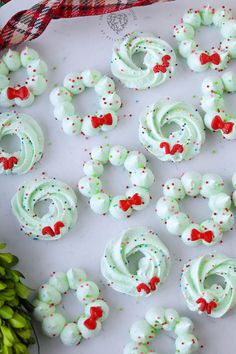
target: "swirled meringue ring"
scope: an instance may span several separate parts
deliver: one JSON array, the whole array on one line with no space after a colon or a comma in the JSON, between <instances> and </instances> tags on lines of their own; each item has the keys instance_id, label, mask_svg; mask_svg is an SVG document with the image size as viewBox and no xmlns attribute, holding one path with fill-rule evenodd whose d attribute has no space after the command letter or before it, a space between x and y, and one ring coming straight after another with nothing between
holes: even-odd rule
<instances>
[{"instance_id":1,"label":"swirled meringue ring","mask_svg":"<svg viewBox=\"0 0 236 354\"><path fill-rule=\"evenodd\" d=\"M203 121L197 110L191 105L184 102L177 102L166 99L146 107L148 108L140 115L139 135L139 139L146 149L160 160L165 161L179 162L179 161L191 159L200 152L200 149L205 140L205 134ZM164 133L164 128L173 123L179 125L179 130L173 131L168 135Z\"/></svg>"},{"instance_id":2,"label":"swirled meringue ring","mask_svg":"<svg viewBox=\"0 0 236 354\"><path fill-rule=\"evenodd\" d=\"M211 317L216 318L220 318L236 305L236 259L227 257L221 254L209 254L193 260L184 266L181 281L181 289L188 306L191 311L196 311L200 314L205 313ZM222 283L220 280L222 277Z\"/></svg>"},{"instance_id":3,"label":"swirled meringue ring","mask_svg":"<svg viewBox=\"0 0 236 354\"><path fill-rule=\"evenodd\" d=\"M91 152L91 159L85 163L83 169L86 176L83 177L79 180L78 187L81 194L90 199L90 207L95 213L102 214L110 213L115 219L123 219L130 216L134 210L138 211L144 209L149 204L150 198L149 190L154 181L154 176L151 170L147 166L146 158L140 151L128 151L124 146L118 145L113 146L107 145L94 147ZM101 178L105 165L109 162L114 166L123 166L129 173L129 175L132 186L128 188L124 195L112 196L104 193Z\"/></svg>"},{"instance_id":4,"label":"swirled meringue ring","mask_svg":"<svg viewBox=\"0 0 236 354\"><path fill-rule=\"evenodd\" d=\"M21 107L25 107L29 106L34 102L35 96L39 96L46 90L47 84L46 76L47 70L47 66L45 62L39 58L38 53L34 50L27 47L20 52L14 51L9 49L7 53L3 55L2 59L0 59L0 106L5 107L9 107L16 105ZM16 84L18 85L12 85L11 81L10 74L17 71L22 68L22 67L26 69L28 77L27 78L24 85Z\"/></svg>"},{"instance_id":5,"label":"swirled meringue ring","mask_svg":"<svg viewBox=\"0 0 236 354\"><path fill-rule=\"evenodd\" d=\"M50 100L54 108L54 117L62 122L62 128L65 133L69 135L78 135L81 133L86 136L94 136L102 132L107 132L116 127L118 121L117 112L121 106L121 100L115 89L115 84L113 80L107 76L102 76L102 74L96 70L86 70L81 73L77 72L69 73L64 80L64 86L54 88L50 94ZM93 88L99 97L99 104L100 108L93 114L82 117L75 113L75 108L72 102L72 98L83 92L86 88Z\"/></svg>"},{"instance_id":6,"label":"swirled meringue ring","mask_svg":"<svg viewBox=\"0 0 236 354\"><path fill-rule=\"evenodd\" d=\"M27 236L39 240L55 240L60 238L68 232L75 224L77 220L77 198L73 190L66 184L58 180L44 177L30 181L21 186L13 197L11 202L12 206L12 210L21 225L21 230L24 231ZM37 215L35 208L38 203L47 200L51 201L47 213L41 217Z\"/></svg>"},{"instance_id":7,"label":"swirled meringue ring","mask_svg":"<svg viewBox=\"0 0 236 354\"><path fill-rule=\"evenodd\" d=\"M162 330L169 332L173 332L173 337L175 337L175 353L184 354L190 354L196 352L199 347L198 339L193 334L194 326L192 321L186 317L180 317L177 311L171 308L163 309L165 308L154 306L156 307L151 308L146 312L145 319L139 320L133 323L130 329L130 336L132 341L125 346L123 354L139 354L154 353L154 351L150 350L150 343L158 333ZM160 351L155 352L156 353Z\"/></svg>"},{"instance_id":8,"label":"swirled meringue ring","mask_svg":"<svg viewBox=\"0 0 236 354\"><path fill-rule=\"evenodd\" d=\"M201 106L205 113L204 120L205 124L209 130L214 131L219 131L225 139L233 140L236 139L236 127L235 129L236 120L235 116L227 112L225 106L224 93L236 93L236 74L231 72L226 72L221 76L208 77L203 80L202 85L202 93Z\"/></svg>"},{"instance_id":9,"label":"swirled meringue ring","mask_svg":"<svg viewBox=\"0 0 236 354\"><path fill-rule=\"evenodd\" d=\"M81 269L73 268L66 273L60 272L54 272L47 283L42 284L38 292L38 298L34 300L34 316L36 320L42 323L42 329L44 334L49 337L59 337L64 345L69 346L74 346L79 344L81 340L90 338L98 334L102 327L102 322L109 316L109 308L105 301L100 298L100 290L94 282L87 279L85 272ZM84 305L84 309L83 313L76 317L74 322L70 322L59 312L58 307L62 300L62 297L67 294L68 291L75 291L78 301Z\"/></svg>"},{"instance_id":10,"label":"swirled meringue ring","mask_svg":"<svg viewBox=\"0 0 236 354\"><path fill-rule=\"evenodd\" d=\"M122 42L116 44L113 50L111 65L111 70L114 76L118 78L126 87L141 90L157 86L161 84L169 78L171 78L175 68L176 62L176 56L174 51L167 42L158 38L151 34L145 33L135 33L128 34ZM144 53L143 67L139 67L134 60L134 55L139 53Z\"/></svg>"},{"instance_id":11,"label":"swirled meringue ring","mask_svg":"<svg viewBox=\"0 0 236 354\"><path fill-rule=\"evenodd\" d=\"M233 19L231 10L227 9L223 6L219 8L214 8L210 6L205 6L200 10L195 10L191 9L186 12L183 17L180 24L174 27L174 36L179 43L178 48L179 54L183 57L187 59L187 63L190 69L196 72L202 72L209 68L220 71L224 70L227 66L230 60L236 58L236 20ZM219 28L224 39L217 48L212 48L206 51L201 50L194 39L197 30L202 26L210 26L213 25Z\"/></svg>"},{"instance_id":12,"label":"swirled meringue ring","mask_svg":"<svg viewBox=\"0 0 236 354\"><path fill-rule=\"evenodd\" d=\"M205 245L210 246L215 244L221 240L224 233L232 228L234 221L234 217L232 211L230 210L231 204L231 197L224 190L224 182L220 176L213 174L208 174L202 175L197 172L187 172L180 178L173 178L168 180L163 186L163 192L164 196L158 200L156 207L156 211L161 220L165 222L168 231L172 234L177 236L181 235L182 241L187 245L192 246L204 244ZM202 222L200 225L190 220L189 216L181 211L180 208L179 202L187 196L191 197L195 197L199 195L210 200L208 204L212 212L212 214L210 218Z\"/></svg>"},{"instance_id":13,"label":"swirled meringue ring","mask_svg":"<svg viewBox=\"0 0 236 354\"><path fill-rule=\"evenodd\" d=\"M170 257L169 252L165 245L161 242L157 234L151 230L143 227L126 229L117 239L110 241L106 247L101 263L101 271L110 286L115 290L124 294L139 297L149 296L155 292L168 276L170 265ZM129 269L129 257L136 254L138 252L144 256L139 260L138 269L133 275Z\"/></svg>"},{"instance_id":14,"label":"swirled meringue ring","mask_svg":"<svg viewBox=\"0 0 236 354\"><path fill-rule=\"evenodd\" d=\"M20 150L13 153L7 153L4 149L0 147L0 174L24 174L30 171L33 167L43 156L44 140L43 132L37 122L31 117L27 115L13 112L0 113L0 142L3 137L12 135L16 135L20 140Z\"/></svg>"}]
</instances>

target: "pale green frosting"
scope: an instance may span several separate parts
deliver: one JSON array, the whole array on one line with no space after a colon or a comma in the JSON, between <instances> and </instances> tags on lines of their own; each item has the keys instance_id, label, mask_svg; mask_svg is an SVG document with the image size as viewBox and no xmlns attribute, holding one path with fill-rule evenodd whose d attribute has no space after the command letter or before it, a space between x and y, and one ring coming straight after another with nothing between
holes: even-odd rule
<instances>
[{"instance_id":1,"label":"pale green frosting","mask_svg":"<svg viewBox=\"0 0 236 354\"><path fill-rule=\"evenodd\" d=\"M115 85L114 81L110 78L106 76L102 76L99 81L96 83L95 87L95 91L99 96L103 96L115 92Z\"/></svg>"},{"instance_id":2,"label":"pale green frosting","mask_svg":"<svg viewBox=\"0 0 236 354\"><path fill-rule=\"evenodd\" d=\"M69 287L69 286L66 274L62 272L56 272L51 275L51 276L48 283L52 286L62 294L63 294L68 291Z\"/></svg>"},{"instance_id":3,"label":"pale green frosting","mask_svg":"<svg viewBox=\"0 0 236 354\"><path fill-rule=\"evenodd\" d=\"M91 177L85 176L79 180L78 187L80 193L87 197L91 197L95 194L100 193L102 189L102 183L100 179L96 177Z\"/></svg>"},{"instance_id":4,"label":"pale green frosting","mask_svg":"<svg viewBox=\"0 0 236 354\"><path fill-rule=\"evenodd\" d=\"M66 323L65 317L58 313L55 313L50 316L43 319L42 323L42 327L43 333L49 337L55 337L59 336L63 329Z\"/></svg>"},{"instance_id":5,"label":"pale green frosting","mask_svg":"<svg viewBox=\"0 0 236 354\"><path fill-rule=\"evenodd\" d=\"M7 67L8 67L9 71L16 71L20 69L21 65L20 54L16 51L12 51L14 50L9 49L7 53L3 55L3 57L2 58Z\"/></svg>"},{"instance_id":6,"label":"pale green frosting","mask_svg":"<svg viewBox=\"0 0 236 354\"><path fill-rule=\"evenodd\" d=\"M24 231L26 235L35 239L44 240L54 240L58 239L68 232L75 224L77 220L77 198L73 190L66 184L56 179L40 178L29 181L20 187L13 197L11 202L12 206L12 210L21 225L22 230ZM48 212L43 217L39 217L35 212L35 205L39 202L44 200L51 200ZM52 237L48 234L43 235L42 232L44 227L50 227L54 230L55 223L61 221L64 225L60 230L59 234Z\"/></svg>"},{"instance_id":7,"label":"pale green frosting","mask_svg":"<svg viewBox=\"0 0 236 354\"><path fill-rule=\"evenodd\" d=\"M193 323L188 317L180 317L177 311L173 309L166 309L156 306L149 309L145 315L145 319L134 322L130 329L130 336L132 341L125 348L123 352L125 354L143 354L154 353L150 347L151 342L161 329L170 332L173 332L173 337L176 337L175 344L175 353L186 354L190 354L196 352L199 348L198 339L193 334ZM171 337L172 333L169 334Z\"/></svg>"},{"instance_id":8,"label":"pale green frosting","mask_svg":"<svg viewBox=\"0 0 236 354\"><path fill-rule=\"evenodd\" d=\"M200 14L202 22L203 25L207 26L212 24L213 19L214 9L209 5L205 6L204 5L203 9L200 10Z\"/></svg>"},{"instance_id":9,"label":"pale green frosting","mask_svg":"<svg viewBox=\"0 0 236 354\"><path fill-rule=\"evenodd\" d=\"M173 50L168 43L150 34L133 32L133 33L127 35L124 40L114 46L111 63L111 70L114 76L115 76L128 88L140 89L145 89L162 84L167 78L171 77L175 69L176 57ZM156 73L152 70L156 64L162 64L162 59L164 55L170 55L169 65L165 73L160 72ZM144 58L143 63L145 67L139 67L134 61L132 57L138 53L144 53Z\"/></svg>"},{"instance_id":10,"label":"pale green frosting","mask_svg":"<svg viewBox=\"0 0 236 354\"><path fill-rule=\"evenodd\" d=\"M99 290L97 286L94 282L90 281L86 281L80 284L79 285L77 289L76 294L77 297L80 302L86 304L91 302L95 300L99 297Z\"/></svg>"},{"instance_id":11,"label":"pale green frosting","mask_svg":"<svg viewBox=\"0 0 236 354\"><path fill-rule=\"evenodd\" d=\"M231 19L224 23L222 27L221 28L221 33L224 38L235 38L236 36L236 21L235 19Z\"/></svg>"},{"instance_id":12,"label":"pale green frosting","mask_svg":"<svg viewBox=\"0 0 236 354\"><path fill-rule=\"evenodd\" d=\"M160 284L164 282L168 274L170 266L170 256L168 250L153 231L140 226L139 228L127 229L116 239L110 241L106 247L101 263L101 270L103 275L112 288L117 291L123 293L133 296L148 296L145 291L138 292L137 287L140 283L148 284L151 279L155 276L159 278L160 282L156 285L156 289L158 289ZM137 252L141 252L143 256L139 262L139 266L136 274L130 274L128 258L129 257Z\"/></svg>"},{"instance_id":13,"label":"pale green frosting","mask_svg":"<svg viewBox=\"0 0 236 354\"><path fill-rule=\"evenodd\" d=\"M182 23L180 24L175 26L174 29L174 37L175 37L177 41L189 40L193 39L195 34L195 30L194 30L193 26L192 26L187 23Z\"/></svg>"},{"instance_id":14,"label":"pale green frosting","mask_svg":"<svg viewBox=\"0 0 236 354\"><path fill-rule=\"evenodd\" d=\"M115 166L119 166L123 165L127 157L128 152L126 148L123 146L119 145L115 145L111 147L109 155L109 160L111 164Z\"/></svg>"},{"instance_id":15,"label":"pale green frosting","mask_svg":"<svg viewBox=\"0 0 236 354\"><path fill-rule=\"evenodd\" d=\"M222 51L223 50L228 51L230 57L234 59L236 58L236 38L232 38L228 39L224 39L221 44Z\"/></svg>"},{"instance_id":16,"label":"pale green frosting","mask_svg":"<svg viewBox=\"0 0 236 354\"><path fill-rule=\"evenodd\" d=\"M200 13L192 9L190 9L184 14L183 18L183 22L188 24L195 28L199 28L201 24L201 18Z\"/></svg>"},{"instance_id":17,"label":"pale green frosting","mask_svg":"<svg viewBox=\"0 0 236 354\"><path fill-rule=\"evenodd\" d=\"M193 260L189 263L185 265L182 273L181 284L181 289L188 306L191 311L197 311L202 314L196 301L200 298L206 299L207 303L215 301L217 306L216 308L212 308L210 316L216 318L222 317L227 312L235 306L236 302L236 294L235 290L236 278L236 260L223 255L214 253L214 254L205 255ZM207 285L207 280L215 276L219 276L224 279L224 283L216 283L210 286Z\"/></svg>"},{"instance_id":18,"label":"pale green frosting","mask_svg":"<svg viewBox=\"0 0 236 354\"><path fill-rule=\"evenodd\" d=\"M83 82L86 87L94 87L102 77L101 73L99 71L95 70L86 70L82 72L81 75Z\"/></svg>"},{"instance_id":19,"label":"pale green frosting","mask_svg":"<svg viewBox=\"0 0 236 354\"><path fill-rule=\"evenodd\" d=\"M94 160L90 160L86 162L83 167L84 174L90 177L99 177L103 174L104 170L103 164L99 161Z\"/></svg>"},{"instance_id":20,"label":"pale green frosting","mask_svg":"<svg viewBox=\"0 0 236 354\"><path fill-rule=\"evenodd\" d=\"M20 55L21 63L23 67L27 67L32 61L39 59L39 55L38 54L34 49L27 47L21 51Z\"/></svg>"},{"instance_id":21,"label":"pale green frosting","mask_svg":"<svg viewBox=\"0 0 236 354\"><path fill-rule=\"evenodd\" d=\"M231 200L230 196L224 192L224 182L220 176L212 174L201 175L200 173L193 171L183 173L182 179L174 178L167 181L163 186L163 191L164 197L160 198L157 202L155 210L160 219L165 222L168 231L172 234L177 236L181 235L182 241L189 246L193 246L203 244L209 246L221 241L223 234L227 231L231 229L234 223L234 217L232 211L230 210L231 204ZM209 198L209 207L212 212L211 218L204 220L200 225L190 220L189 216L181 211L180 204L180 200L184 199L186 196L195 197L201 195L205 198ZM192 239L192 230L196 229L202 233L208 231L212 231L212 239L208 241L203 238Z\"/></svg>"},{"instance_id":22,"label":"pale green frosting","mask_svg":"<svg viewBox=\"0 0 236 354\"><path fill-rule=\"evenodd\" d=\"M78 327L75 323L69 323L65 325L60 334L60 338L63 344L67 346L71 346L78 345L80 342L82 337L81 336L80 331Z\"/></svg>"},{"instance_id":23,"label":"pale green frosting","mask_svg":"<svg viewBox=\"0 0 236 354\"><path fill-rule=\"evenodd\" d=\"M76 95L83 92L85 89L85 85L84 85L81 73L77 72L72 72L68 74L67 74L65 78L64 79L63 84L66 89L72 93L70 94Z\"/></svg>"},{"instance_id":24,"label":"pale green frosting","mask_svg":"<svg viewBox=\"0 0 236 354\"><path fill-rule=\"evenodd\" d=\"M232 18L232 10L230 9L222 8L219 8L215 9L213 17L213 24L218 27L222 27L225 23L226 22Z\"/></svg>"},{"instance_id":25,"label":"pale green frosting","mask_svg":"<svg viewBox=\"0 0 236 354\"><path fill-rule=\"evenodd\" d=\"M140 118L139 135L140 142L142 143L147 150L159 159L163 161L171 161L176 162L190 159L200 152L200 149L205 140L205 135L203 122L201 117L194 107L192 105L182 102L176 102L167 100L163 100L150 106L142 113ZM183 148L183 152L177 152L174 154L166 154L165 148L161 147L161 143L168 143L171 149L176 144L181 144ZM163 128L173 123L178 125L180 129L172 132L168 135L163 132Z\"/></svg>"},{"instance_id":26,"label":"pale green frosting","mask_svg":"<svg viewBox=\"0 0 236 354\"><path fill-rule=\"evenodd\" d=\"M27 65L26 71L27 69L27 74L30 76L37 75L41 75L45 76L48 70L47 64L41 59L37 59L32 61Z\"/></svg>"},{"instance_id":27,"label":"pale green frosting","mask_svg":"<svg viewBox=\"0 0 236 354\"><path fill-rule=\"evenodd\" d=\"M78 115L74 115L74 114L68 117L65 117L62 121L62 128L65 133L69 135L77 135L80 133L82 124L81 119Z\"/></svg>"},{"instance_id":28,"label":"pale green frosting","mask_svg":"<svg viewBox=\"0 0 236 354\"><path fill-rule=\"evenodd\" d=\"M0 148L0 153L1 157L9 158L13 156L17 158L17 163L15 163L11 169L4 170L4 166L2 162L0 165L0 173L4 173L7 174L11 173L18 174L23 174L29 172L37 162L41 159L43 155L44 143L44 138L43 133L39 125L34 119L27 115L14 112L8 112L0 114L1 125L0 126L0 141L4 136L11 135L16 135L20 140L20 150L13 153L9 153L5 152L3 148Z\"/></svg>"},{"instance_id":29,"label":"pale green frosting","mask_svg":"<svg viewBox=\"0 0 236 354\"><path fill-rule=\"evenodd\" d=\"M143 168L145 168L147 163L146 157L139 151L131 151L127 153L129 154L128 155L124 162L124 167L130 172L131 172L136 169Z\"/></svg>"},{"instance_id":30,"label":"pale green frosting","mask_svg":"<svg viewBox=\"0 0 236 354\"><path fill-rule=\"evenodd\" d=\"M70 119L73 121L76 116L75 113L75 108L73 104L69 101L66 101L56 106L53 111L55 119L63 121L65 121L65 122Z\"/></svg>"},{"instance_id":31,"label":"pale green frosting","mask_svg":"<svg viewBox=\"0 0 236 354\"><path fill-rule=\"evenodd\" d=\"M82 269L76 268L72 268L67 271L67 278L69 285L70 289L76 290L82 282L84 282L87 278L86 274Z\"/></svg>"},{"instance_id":32,"label":"pale green frosting","mask_svg":"<svg viewBox=\"0 0 236 354\"><path fill-rule=\"evenodd\" d=\"M154 176L152 172L149 168L145 167L143 168L139 168L131 172L130 178L133 185L136 186L146 188L150 188L151 186L154 182Z\"/></svg>"},{"instance_id":33,"label":"pale green frosting","mask_svg":"<svg viewBox=\"0 0 236 354\"><path fill-rule=\"evenodd\" d=\"M89 203L91 208L94 212L99 214L101 215L105 214L109 211L110 205L110 199L108 195L104 193L96 193L98 194L94 194L90 199L90 201Z\"/></svg>"}]
</instances>

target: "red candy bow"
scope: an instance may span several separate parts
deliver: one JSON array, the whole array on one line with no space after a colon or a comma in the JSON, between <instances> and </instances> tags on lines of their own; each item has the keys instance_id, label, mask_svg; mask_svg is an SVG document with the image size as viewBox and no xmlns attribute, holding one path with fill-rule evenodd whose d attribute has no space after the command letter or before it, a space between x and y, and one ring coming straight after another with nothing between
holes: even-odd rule
<instances>
[{"instance_id":1,"label":"red candy bow","mask_svg":"<svg viewBox=\"0 0 236 354\"><path fill-rule=\"evenodd\" d=\"M162 64L156 64L153 68L153 72L156 73L160 72L165 73L166 73L167 69L169 66L169 60L172 58L168 55L164 55L162 58Z\"/></svg>"},{"instance_id":2,"label":"red candy bow","mask_svg":"<svg viewBox=\"0 0 236 354\"><path fill-rule=\"evenodd\" d=\"M167 142L164 142L160 143L160 148L164 148L165 150L165 154L168 155L168 154L173 155L177 152L182 153L183 151L184 150L182 145L180 144L176 144L171 148L170 149L170 144Z\"/></svg>"},{"instance_id":3,"label":"red candy bow","mask_svg":"<svg viewBox=\"0 0 236 354\"><path fill-rule=\"evenodd\" d=\"M54 224L54 229L53 229L49 226L45 226L42 230L42 235L47 235L47 234L51 236L52 237L56 236L54 235L59 235L60 233L60 229L64 227L65 226L63 222L59 221Z\"/></svg>"},{"instance_id":4,"label":"red candy bow","mask_svg":"<svg viewBox=\"0 0 236 354\"><path fill-rule=\"evenodd\" d=\"M4 170L11 170L13 168L14 164L17 164L18 160L15 156L13 156L9 158L4 157L0 157L0 163L3 163Z\"/></svg>"},{"instance_id":5,"label":"red candy bow","mask_svg":"<svg viewBox=\"0 0 236 354\"><path fill-rule=\"evenodd\" d=\"M221 61L220 55L217 53L215 53L211 55L209 55L205 53L201 53L200 57L200 61L202 65L209 63L211 63L215 65L219 65Z\"/></svg>"},{"instance_id":6,"label":"red candy bow","mask_svg":"<svg viewBox=\"0 0 236 354\"><path fill-rule=\"evenodd\" d=\"M216 115L213 119L211 123L211 126L213 130L223 130L221 131L225 134L228 134L232 132L234 125L234 123L232 122L224 122L219 115Z\"/></svg>"},{"instance_id":7,"label":"red candy bow","mask_svg":"<svg viewBox=\"0 0 236 354\"><path fill-rule=\"evenodd\" d=\"M95 330L97 326L97 320L103 316L103 311L101 307L91 307L90 310L90 317L84 321L84 325L90 330Z\"/></svg>"},{"instance_id":8,"label":"red candy bow","mask_svg":"<svg viewBox=\"0 0 236 354\"><path fill-rule=\"evenodd\" d=\"M153 276L155 277L152 277L148 284L148 285L144 283L140 283L136 288L139 293L142 291L145 291L147 295L148 294L152 291L155 291L156 290L156 286L160 281L160 280L157 276Z\"/></svg>"},{"instance_id":9,"label":"red candy bow","mask_svg":"<svg viewBox=\"0 0 236 354\"><path fill-rule=\"evenodd\" d=\"M200 231L196 229L192 229L191 234L191 241L203 240L208 243L211 243L213 239L213 235L214 235L212 231L210 230L204 232L200 232Z\"/></svg>"},{"instance_id":10,"label":"red candy bow","mask_svg":"<svg viewBox=\"0 0 236 354\"><path fill-rule=\"evenodd\" d=\"M207 302L204 298L200 298L195 302L198 304L200 304L199 309L201 312L205 312L206 310L207 314L211 314L212 310L213 309L217 307L217 303L214 301L210 301L208 304Z\"/></svg>"},{"instance_id":11,"label":"red candy bow","mask_svg":"<svg viewBox=\"0 0 236 354\"><path fill-rule=\"evenodd\" d=\"M139 193L135 193L132 197L126 200L120 200L119 202L119 206L123 211L127 211L128 209L134 205L141 205L142 203L142 198L137 194Z\"/></svg>"},{"instance_id":12,"label":"red candy bow","mask_svg":"<svg viewBox=\"0 0 236 354\"><path fill-rule=\"evenodd\" d=\"M29 91L27 87L26 86L22 86L18 88L8 87L7 92L7 96L9 100L15 99L16 98L20 98L22 100L26 100L29 96Z\"/></svg>"},{"instance_id":13,"label":"red candy bow","mask_svg":"<svg viewBox=\"0 0 236 354\"><path fill-rule=\"evenodd\" d=\"M91 120L93 128L97 128L103 125L112 125L113 122L111 113L108 113L101 117L93 116L92 116Z\"/></svg>"}]
</instances>

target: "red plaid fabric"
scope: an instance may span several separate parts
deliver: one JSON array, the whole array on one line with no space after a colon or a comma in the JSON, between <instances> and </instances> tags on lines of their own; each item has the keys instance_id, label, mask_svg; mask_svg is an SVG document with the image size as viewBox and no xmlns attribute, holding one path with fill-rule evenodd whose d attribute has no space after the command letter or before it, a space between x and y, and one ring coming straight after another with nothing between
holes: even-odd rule
<instances>
[{"instance_id":1,"label":"red plaid fabric","mask_svg":"<svg viewBox=\"0 0 236 354\"><path fill-rule=\"evenodd\" d=\"M102 0L43 0L27 10L20 11L12 17L0 31L0 49L6 48L23 42L33 40L42 34L52 19L99 15L126 9L131 7L147 5L157 2L166 1L172 1L170 0ZM3 5L11 0L0 0L0 5Z\"/></svg>"}]
</instances>

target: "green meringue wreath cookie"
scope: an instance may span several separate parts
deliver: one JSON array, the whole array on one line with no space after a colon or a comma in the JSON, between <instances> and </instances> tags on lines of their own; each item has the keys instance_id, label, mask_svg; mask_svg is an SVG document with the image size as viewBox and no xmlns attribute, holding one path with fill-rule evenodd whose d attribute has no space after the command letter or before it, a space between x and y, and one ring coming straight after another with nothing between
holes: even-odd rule
<instances>
[{"instance_id":1,"label":"green meringue wreath cookie","mask_svg":"<svg viewBox=\"0 0 236 354\"><path fill-rule=\"evenodd\" d=\"M161 241L156 233L150 229L143 227L137 227L128 229L122 232L121 236L113 240L108 243L101 261L101 271L110 286L117 291L131 296L142 297L149 296L159 289L159 287L166 279L168 275L170 267L170 257L168 249L166 247ZM138 269L134 274L130 270L129 266L131 266L129 257L136 254L137 252L143 255L138 264Z\"/></svg>"},{"instance_id":2,"label":"green meringue wreath cookie","mask_svg":"<svg viewBox=\"0 0 236 354\"><path fill-rule=\"evenodd\" d=\"M116 92L115 83L110 77L102 75L101 73L96 70L86 70L81 73L77 72L72 72L67 75L64 80L63 86L55 87L50 94L50 99L51 103L54 107L54 117L62 122L62 128L65 133L69 135L78 135L81 133L86 136L92 137L102 132L107 132L116 127L118 121L117 112L121 106L121 100L119 96ZM95 91L99 98L99 108L93 113L84 117L76 114L74 105L72 99L83 92L84 90L89 88L94 88Z\"/></svg>"},{"instance_id":3,"label":"green meringue wreath cookie","mask_svg":"<svg viewBox=\"0 0 236 354\"><path fill-rule=\"evenodd\" d=\"M114 76L118 78L126 87L135 89L142 90L157 86L161 84L169 78L171 78L175 69L176 61L176 56L174 51L168 43L152 34L140 32L140 33L132 32L134 33L129 34L119 43L114 46L111 63L111 70ZM141 67L136 64L134 60L135 55L140 53L144 54L143 64Z\"/></svg>"},{"instance_id":4,"label":"green meringue wreath cookie","mask_svg":"<svg viewBox=\"0 0 236 354\"><path fill-rule=\"evenodd\" d=\"M236 92L236 75L232 72L225 72L222 76L218 76L210 77L205 78L202 83L202 93L201 106L205 113L204 120L206 127L212 131L219 131L225 139L233 140L236 139L236 128L235 130L236 119L234 115L228 113L225 107L224 93L232 93Z\"/></svg>"},{"instance_id":5,"label":"green meringue wreath cookie","mask_svg":"<svg viewBox=\"0 0 236 354\"><path fill-rule=\"evenodd\" d=\"M191 261L184 266L181 277L181 289L188 306L191 311L195 311L201 314L205 313L211 317L215 318L219 318L235 307L236 303L236 259L225 256L225 255L215 253L199 257Z\"/></svg>"},{"instance_id":6,"label":"green meringue wreath cookie","mask_svg":"<svg viewBox=\"0 0 236 354\"><path fill-rule=\"evenodd\" d=\"M174 36L179 43L178 46L178 50L180 55L187 60L187 63L190 69L196 72L202 72L209 68L220 71L224 70L227 66L230 60L236 58L236 21L232 16L232 12L224 6L218 8L214 8L208 5L199 10L189 9L184 15L180 23L176 26L174 26ZM197 31L202 26L214 26L220 29L223 40L218 47L212 48L205 51L201 50L194 39Z\"/></svg>"},{"instance_id":7,"label":"green meringue wreath cookie","mask_svg":"<svg viewBox=\"0 0 236 354\"><path fill-rule=\"evenodd\" d=\"M31 117L27 115L15 112L0 113L0 142L3 137L11 135L16 135L20 140L20 150L13 153L7 153L4 149L0 147L0 174L16 174L20 175L29 172L34 166L43 156L44 142L44 138L43 133L40 127L36 121Z\"/></svg>"},{"instance_id":8,"label":"green meringue wreath cookie","mask_svg":"<svg viewBox=\"0 0 236 354\"><path fill-rule=\"evenodd\" d=\"M81 340L90 338L98 334L102 327L102 322L109 316L109 308L107 304L100 296L100 290L94 282L87 279L85 272L81 269L77 268L70 268L67 273L59 272L53 272L48 282L40 286L37 299L34 300L34 318L42 324L43 333L50 338L56 337L60 337L62 343L66 346L74 346L79 344ZM84 310L82 314L76 316L73 322L60 313L59 305L61 305L64 296L66 296L69 291L74 291L79 302L84 306Z\"/></svg>"},{"instance_id":9,"label":"green meringue wreath cookie","mask_svg":"<svg viewBox=\"0 0 236 354\"><path fill-rule=\"evenodd\" d=\"M197 110L191 105L184 102L178 102L166 99L158 102L147 107L140 117L139 134L139 139L146 149L160 160L165 161L179 162L179 161L192 159L194 157L200 152L201 147L205 140L205 134L203 121ZM164 129L171 124L176 124L179 128L179 129L168 134L166 134Z\"/></svg>"},{"instance_id":10,"label":"green meringue wreath cookie","mask_svg":"<svg viewBox=\"0 0 236 354\"><path fill-rule=\"evenodd\" d=\"M195 246L203 244L207 246L213 245L221 241L224 233L231 229L234 223L234 217L232 211L230 210L231 204L231 197L224 191L224 182L220 176L213 174L208 174L202 175L197 172L192 171L186 173L180 178L174 178L170 179L163 184L163 191L164 197L160 198L156 205L156 212L160 219L165 222L168 231L172 234L177 236L181 235L181 239L186 245ZM198 195L209 199L209 207L212 212L211 217L198 224L191 220L187 214L181 211L180 205L180 201L187 197L197 197Z\"/></svg>"},{"instance_id":11,"label":"green meringue wreath cookie","mask_svg":"<svg viewBox=\"0 0 236 354\"><path fill-rule=\"evenodd\" d=\"M34 101L35 97L40 95L46 90L47 84L46 76L47 70L47 66L45 62L39 58L39 54L34 50L27 47L20 52L13 50L9 49L3 56L0 60L0 106L5 107L10 107L14 105L22 107L26 107L31 105ZM24 84L25 85L18 84L13 86L11 82L10 74L17 71L22 68L25 68L28 76Z\"/></svg>"},{"instance_id":12,"label":"green meringue wreath cookie","mask_svg":"<svg viewBox=\"0 0 236 354\"><path fill-rule=\"evenodd\" d=\"M198 339L193 334L194 326L192 321L187 317L181 317L176 310L169 308L165 309L161 307L156 306L151 308L146 312L145 319L139 320L132 324L129 334L132 341L125 346L123 354L150 354L155 352L150 349L150 345L155 336L158 335L161 330L167 331L168 333L173 332L173 337L175 337L175 354L190 354L196 352L199 347Z\"/></svg>"},{"instance_id":13,"label":"green meringue wreath cookie","mask_svg":"<svg viewBox=\"0 0 236 354\"><path fill-rule=\"evenodd\" d=\"M130 216L134 210L142 210L149 204L150 198L149 190L154 181L154 176L152 172L147 166L146 158L140 151L128 151L124 146L118 145L112 146L108 145L94 147L91 152L91 159L85 163L83 169L86 176L82 177L79 181L78 188L81 194L90 199L90 206L93 211L101 215L109 213L116 219L122 219ZM105 166L108 162L114 166L124 167L124 169L128 171L132 186L128 188L124 195L112 196L104 193L101 179Z\"/></svg>"},{"instance_id":14,"label":"green meringue wreath cookie","mask_svg":"<svg viewBox=\"0 0 236 354\"><path fill-rule=\"evenodd\" d=\"M21 226L21 230L29 237L38 240L57 240L66 234L75 224L77 220L77 198L75 193L70 186L58 180L51 178L42 177L42 178L32 180L19 187L11 202L13 214L15 215ZM37 215L36 208L37 204L47 200L51 201L47 212L41 217Z\"/></svg>"}]
</instances>

